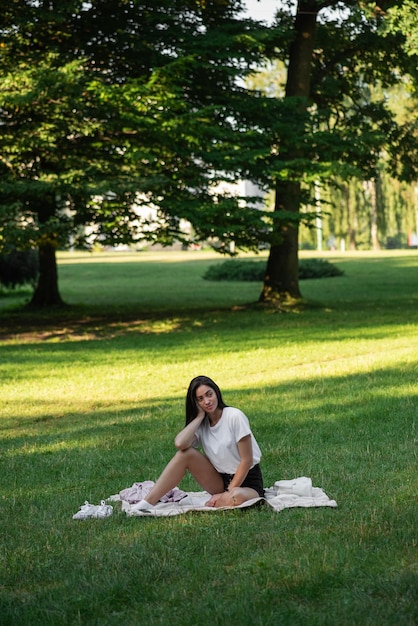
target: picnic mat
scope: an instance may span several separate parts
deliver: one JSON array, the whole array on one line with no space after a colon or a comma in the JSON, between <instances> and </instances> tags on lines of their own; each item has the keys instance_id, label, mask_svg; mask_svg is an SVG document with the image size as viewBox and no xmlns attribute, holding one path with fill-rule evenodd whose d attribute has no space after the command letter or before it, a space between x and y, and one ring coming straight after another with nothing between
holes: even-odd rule
<instances>
[{"instance_id":1,"label":"picnic mat","mask_svg":"<svg viewBox=\"0 0 418 626\"><path fill-rule=\"evenodd\" d=\"M130 510L135 503L121 497L128 492L132 493L130 489L124 490L118 494L111 496L106 500L120 501L122 509L128 516L148 517L153 516L173 516L182 514L192 511L215 512L237 508L247 508L262 503L270 506L272 510L279 512L285 509L299 507L326 507L337 508L337 502L331 499L321 488L312 486L312 479L303 476L294 479L276 481L272 487L265 489L265 498L257 497L235 507L209 507L204 505L210 499L210 494L204 491L198 492L181 492L185 494L180 500L174 497L169 502L159 502L150 512L134 511Z\"/></svg>"}]
</instances>

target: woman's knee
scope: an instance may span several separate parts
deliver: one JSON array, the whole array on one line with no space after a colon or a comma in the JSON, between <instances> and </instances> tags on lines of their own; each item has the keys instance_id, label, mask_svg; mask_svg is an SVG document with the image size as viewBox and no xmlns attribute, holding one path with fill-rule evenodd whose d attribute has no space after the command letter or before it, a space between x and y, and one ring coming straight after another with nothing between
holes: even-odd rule
<instances>
[{"instance_id":1,"label":"woman's knee","mask_svg":"<svg viewBox=\"0 0 418 626\"><path fill-rule=\"evenodd\" d=\"M199 456L201 456L201 454L196 448L190 447L182 450L178 450L174 456L174 459L178 460L178 461L187 465L194 459L195 459Z\"/></svg>"},{"instance_id":2,"label":"woman's knee","mask_svg":"<svg viewBox=\"0 0 418 626\"><path fill-rule=\"evenodd\" d=\"M198 450L197 449L193 447L189 447L181 450L178 450L176 454L182 456L182 457L186 456L193 456L197 453L198 454L200 454Z\"/></svg>"}]
</instances>

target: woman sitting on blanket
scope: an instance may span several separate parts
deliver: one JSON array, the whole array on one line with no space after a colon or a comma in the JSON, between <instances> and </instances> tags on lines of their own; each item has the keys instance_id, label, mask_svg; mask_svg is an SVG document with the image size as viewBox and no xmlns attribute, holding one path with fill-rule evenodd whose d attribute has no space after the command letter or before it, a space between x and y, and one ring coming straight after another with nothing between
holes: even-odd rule
<instances>
[{"instance_id":1,"label":"woman sitting on blanket","mask_svg":"<svg viewBox=\"0 0 418 626\"><path fill-rule=\"evenodd\" d=\"M264 496L263 480L259 464L261 456L260 449L251 431L248 419L240 409L228 406L223 401L220 389L213 380L205 376L198 376L191 381L186 398L186 427L175 437L175 445L178 451L165 468L152 489L145 499L132 506L131 511L150 511L163 495L178 485L188 469L203 489L212 494L205 506L214 507L237 506L248 500ZM198 449L198 445L203 448L204 455Z\"/></svg>"}]
</instances>

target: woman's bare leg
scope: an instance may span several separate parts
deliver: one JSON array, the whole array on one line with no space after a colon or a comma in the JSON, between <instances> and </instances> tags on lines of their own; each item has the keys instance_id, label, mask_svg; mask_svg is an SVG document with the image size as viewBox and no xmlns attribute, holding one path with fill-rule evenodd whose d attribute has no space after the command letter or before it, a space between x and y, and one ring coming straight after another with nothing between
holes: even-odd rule
<instances>
[{"instance_id":1,"label":"woman's bare leg","mask_svg":"<svg viewBox=\"0 0 418 626\"><path fill-rule=\"evenodd\" d=\"M257 491L251 488L245 487L236 487L231 489L231 491L226 492L215 502L215 507L229 507L237 506L249 500L260 497Z\"/></svg>"},{"instance_id":2,"label":"woman's bare leg","mask_svg":"<svg viewBox=\"0 0 418 626\"><path fill-rule=\"evenodd\" d=\"M163 495L178 485L188 470L203 489L211 493L219 493L223 491L224 487L222 478L207 458L200 452L194 448L189 448L185 450L178 451L165 468L152 489L145 499L150 504L155 505Z\"/></svg>"}]
</instances>

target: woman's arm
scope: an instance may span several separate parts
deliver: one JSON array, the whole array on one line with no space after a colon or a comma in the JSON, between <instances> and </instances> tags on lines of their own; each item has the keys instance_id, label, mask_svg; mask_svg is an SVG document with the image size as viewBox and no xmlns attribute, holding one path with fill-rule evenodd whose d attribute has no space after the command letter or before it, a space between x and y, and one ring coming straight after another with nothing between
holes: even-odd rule
<instances>
[{"instance_id":1,"label":"woman's arm","mask_svg":"<svg viewBox=\"0 0 418 626\"><path fill-rule=\"evenodd\" d=\"M247 435L238 442L238 448L241 460L235 473L228 487L228 491L230 491L235 487L240 487L253 463L253 456L251 435ZM231 506L229 493L223 492L224 493L213 494L209 501L206 504L206 506L214 507Z\"/></svg>"},{"instance_id":2,"label":"woman's arm","mask_svg":"<svg viewBox=\"0 0 418 626\"><path fill-rule=\"evenodd\" d=\"M175 438L174 442L175 446L178 450L185 450L191 447L197 430L200 425L205 417L205 412L200 408L198 415L183 429L179 432Z\"/></svg>"},{"instance_id":3,"label":"woman's arm","mask_svg":"<svg viewBox=\"0 0 418 626\"><path fill-rule=\"evenodd\" d=\"M253 463L253 456L251 435L246 435L237 444L240 456L240 462L232 480L231 481L228 487L229 490L235 487L240 487L242 483L246 477Z\"/></svg>"}]
</instances>

